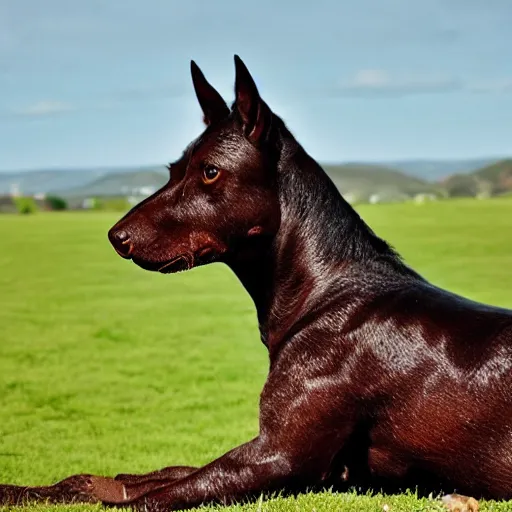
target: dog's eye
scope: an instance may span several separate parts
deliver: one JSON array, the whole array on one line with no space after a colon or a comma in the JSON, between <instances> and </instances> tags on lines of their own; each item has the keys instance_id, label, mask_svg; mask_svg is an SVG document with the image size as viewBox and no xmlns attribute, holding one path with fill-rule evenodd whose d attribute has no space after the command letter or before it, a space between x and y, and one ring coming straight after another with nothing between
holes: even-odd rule
<instances>
[{"instance_id":1,"label":"dog's eye","mask_svg":"<svg viewBox=\"0 0 512 512\"><path fill-rule=\"evenodd\" d=\"M212 165L208 165L204 168L203 175L203 182L206 184L210 184L214 182L219 178L221 174L220 170L216 167Z\"/></svg>"}]
</instances>

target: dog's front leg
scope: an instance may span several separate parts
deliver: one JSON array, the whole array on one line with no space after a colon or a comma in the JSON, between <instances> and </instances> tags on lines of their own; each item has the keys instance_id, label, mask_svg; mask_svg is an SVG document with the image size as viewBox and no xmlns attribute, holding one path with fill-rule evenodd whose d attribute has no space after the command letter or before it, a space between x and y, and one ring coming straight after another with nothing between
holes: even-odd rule
<instances>
[{"instance_id":1,"label":"dog's front leg","mask_svg":"<svg viewBox=\"0 0 512 512\"><path fill-rule=\"evenodd\" d=\"M294 491L318 484L328 475L333 458L353 430L355 422L355 408L349 406L348 399L345 408L340 394L328 395L322 387L305 389L302 375L297 372L277 373L268 380L262 395L260 414L260 435L251 441L236 448L210 463L179 480L167 483L159 481L159 489L147 491L146 484L124 486L123 500L110 499L107 495L103 500L105 504L136 507L141 510L161 510L184 509L210 503L226 504L253 498L264 492L288 490Z\"/></svg>"},{"instance_id":2,"label":"dog's front leg","mask_svg":"<svg viewBox=\"0 0 512 512\"><path fill-rule=\"evenodd\" d=\"M114 477L114 479L120 481L125 484L136 484L158 480L168 480L166 481L181 479L197 470L199 467L185 466L170 466L158 470L143 474L119 474Z\"/></svg>"},{"instance_id":3,"label":"dog's front leg","mask_svg":"<svg viewBox=\"0 0 512 512\"><path fill-rule=\"evenodd\" d=\"M57 504L72 503L96 503L102 500L96 494L96 489L101 488L101 498L105 495L107 487L118 496L122 496L123 489L123 485L111 478L96 476L88 474L79 474L70 476L55 484L46 486L34 486L0 485L0 506L11 506L20 505L28 503L41 503L48 502Z\"/></svg>"},{"instance_id":4,"label":"dog's front leg","mask_svg":"<svg viewBox=\"0 0 512 512\"><path fill-rule=\"evenodd\" d=\"M252 497L264 491L271 491L294 485L300 480L300 465L297 455L277 448L264 437L259 437L233 450L218 459L180 480L170 483L159 489L143 494L145 484L125 486L125 500L115 500L105 499L104 504L131 506L141 510L164 510L189 508L206 503L216 503L227 504L242 499Z\"/></svg>"},{"instance_id":5,"label":"dog's front leg","mask_svg":"<svg viewBox=\"0 0 512 512\"><path fill-rule=\"evenodd\" d=\"M150 473L137 475L133 474L119 474L114 478L84 474L70 476L55 484L46 486L36 486L0 485L0 506L7 505L18 505L24 503L41 503L45 502L58 503L96 503L107 497L119 500L125 499L126 490L133 487L133 492L141 493L156 489L173 481L183 478L198 469L196 467L180 466L171 466Z\"/></svg>"}]
</instances>

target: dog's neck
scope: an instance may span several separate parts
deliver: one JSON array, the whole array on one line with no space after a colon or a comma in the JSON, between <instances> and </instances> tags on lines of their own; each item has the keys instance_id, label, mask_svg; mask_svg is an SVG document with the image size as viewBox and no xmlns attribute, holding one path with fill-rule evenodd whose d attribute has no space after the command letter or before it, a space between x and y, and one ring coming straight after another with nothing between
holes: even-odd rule
<instances>
[{"instance_id":1,"label":"dog's neck","mask_svg":"<svg viewBox=\"0 0 512 512\"><path fill-rule=\"evenodd\" d=\"M367 269L375 264L391 273L413 274L386 242L376 236L355 211L342 197L333 183L323 170L303 149L283 125L281 139L280 159L278 166L278 182L281 213L281 223L277 235L271 238L252 241L250 249L242 252L228 262L252 298L256 306L262 339L272 353L280 343L336 290L343 286L347 273L353 273L353 268Z\"/></svg>"}]
</instances>

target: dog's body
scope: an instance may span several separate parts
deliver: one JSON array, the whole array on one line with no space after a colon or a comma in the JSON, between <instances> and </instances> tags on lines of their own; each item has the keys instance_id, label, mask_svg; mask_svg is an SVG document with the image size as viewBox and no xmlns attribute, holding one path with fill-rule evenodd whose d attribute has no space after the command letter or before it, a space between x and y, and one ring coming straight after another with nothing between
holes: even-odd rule
<instances>
[{"instance_id":1,"label":"dog's body","mask_svg":"<svg viewBox=\"0 0 512 512\"><path fill-rule=\"evenodd\" d=\"M56 501L85 500L162 509L185 508L209 502L226 503L274 490L297 490L318 486L372 486L392 491L412 486L430 490L456 491L483 497L512 499L512 311L476 303L435 287L403 263L398 255L372 232L340 195L332 182L261 99L245 66L237 59L236 101L231 112L194 64L192 70L195 88L208 128L172 167L169 184L129 212L108 234L118 253L146 269L172 272L219 260L230 266L254 300L263 342L269 349L270 372L261 396L259 436L201 468L172 467L147 475L119 475L115 479L75 476L53 487L27 489L10 486L0 487L5 502L38 496Z\"/></svg>"}]
</instances>

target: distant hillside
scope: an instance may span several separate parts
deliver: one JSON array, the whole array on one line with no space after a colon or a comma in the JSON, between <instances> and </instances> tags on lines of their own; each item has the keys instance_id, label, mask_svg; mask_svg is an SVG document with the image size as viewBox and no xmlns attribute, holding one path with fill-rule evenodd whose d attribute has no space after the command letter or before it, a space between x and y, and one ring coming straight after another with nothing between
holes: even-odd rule
<instances>
[{"instance_id":1,"label":"distant hillside","mask_svg":"<svg viewBox=\"0 0 512 512\"><path fill-rule=\"evenodd\" d=\"M391 165L362 163L324 164L323 167L350 202L369 201L370 197L378 195L380 200L391 201L407 199L419 193L438 193L459 196L496 195L512 190L510 183L512 179L510 172L512 159L496 161L490 159L449 161L439 160L410 160L398 161ZM15 191L24 194L53 193L70 198L84 198L94 196L144 196L161 187L167 180L168 172L164 165L148 166L62 170L64 169L12 172L0 172L0 196ZM458 169L443 180L438 179L440 174L450 169ZM476 164L485 163L476 169Z\"/></svg>"},{"instance_id":2,"label":"distant hillside","mask_svg":"<svg viewBox=\"0 0 512 512\"><path fill-rule=\"evenodd\" d=\"M504 194L512 191L512 159L505 159L477 170L470 174L456 174L449 177L442 182L442 186L446 189L451 196L469 197L482 196L491 196Z\"/></svg>"},{"instance_id":3,"label":"distant hillside","mask_svg":"<svg viewBox=\"0 0 512 512\"><path fill-rule=\"evenodd\" d=\"M77 169L50 169L10 172L0 171L0 195L8 193L14 184L21 188L23 193L30 194L40 192L57 191L77 188L91 183L101 177L113 174L151 171L166 172L163 165L144 166L137 166L110 168L106 167ZM431 159L402 160L383 162L351 162L340 164L345 167L370 168L375 167L395 170L425 181L435 182L455 174L468 174L476 170L491 165L500 159L488 157L490 158L450 160ZM338 167L338 164L327 164L323 167Z\"/></svg>"},{"instance_id":4,"label":"distant hillside","mask_svg":"<svg viewBox=\"0 0 512 512\"><path fill-rule=\"evenodd\" d=\"M82 186L60 191L60 194L66 197L108 196L131 195L148 195L165 184L168 179L168 171L164 168L157 170L143 170L135 171L110 173L92 182Z\"/></svg>"},{"instance_id":5,"label":"distant hillside","mask_svg":"<svg viewBox=\"0 0 512 512\"><path fill-rule=\"evenodd\" d=\"M102 175L102 171L88 169L84 170L69 171L65 170L44 170L17 172L6 172L0 173L0 195L8 194L12 191L17 190L25 194L30 194L45 193L51 190L56 191L76 186L80 186L93 181Z\"/></svg>"},{"instance_id":6,"label":"distant hillside","mask_svg":"<svg viewBox=\"0 0 512 512\"><path fill-rule=\"evenodd\" d=\"M363 201L368 201L372 195L380 195L388 201L402 200L420 193L436 193L441 191L439 186L405 174L396 170L375 165L355 164L346 164L344 165L324 165L323 167L346 199L352 202Z\"/></svg>"},{"instance_id":7,"label":"distant hillside","mask_svg":"<svg viewBox=\"0 0 512 512\"><path fill-rule=\"evenodd\" d=\"M0 172L0 195L9 194L14 188L24 194L32 194L54 192L58 192L75 189L92 183L102 177L110 174L152 171L158 171L165 172L164 166L148 166L140 167L119 168L93 168L75 169L50 169L9 172Z\"/></svg>"},{"instance_id":8,"label":"distant hillside","mask_svg":"<svg viewBox=\"0 0 512 512\"><path fill-rule=\"evenodd\" d=\"M124 186L130 186L131 180L138 186L152 186L161 182L154 175L147 184L143 185L143 179L129 178L128 175L137 175L148 172L160 173L165 176L167 172L163 165L120 167L114 168L56 169L10 172L0 172L0 195L6 195L15 188L24 194L46 193L50 192L77 195L101 192L97 185L102 183L107 188L102 195L114 193ZM392 162L372 163L359 162L339 164L324 164L324 168L335 172L338 167L344 176L344 183L359 181L360 185L373 181L380 186L401 181L403 186L407 179L412 191L426 186L425 182L433 183L452 175L469 174L478 169L494 164L497 159L483 158L484 159L454 160L405 160ZM111 181L94 183L108 176L116 176ZM372 174L371 169L377 170L377 174ZM390 172L400 173L392 176ZM409 180L417 178L416 182ZM120 183L124 180L125 184Z\"/></svg>"},{"instance_id":9,"label":"distant hillside","mask_svg":"<svg viewBox=\"0 0 512 512\"><path fill-rule=\"evenodd\" d=\"M68 171L40 171L13 173L0 173L0 194L9 192L13 184L17 184L22 193L31 194L40 192L53 193L69 198L83 198L95 196L145 196L164 185L168 178L168 171L163 165L143 168L78 170ZM365 201L377 195L386 201L402 200L420 193L436 192L440 187L394 169L372 164L344 164L340 165L322 165L333 181L350 202Z\"/></svg>"},{"instance_id":10,"label":"distant hillside","mask_svg":"<svg viewBox=\"0 0 512 512\"><path fill-rule=\"evenodd\" d=\"M434 160L426 159L387 161L376 163L380 165L398 170L412 176L415 176L427 181L436 182L449 176L455 174L467 174L498 161L499 158L490 158L446 160L438 159Z\"/></svg>"},{"instance_id":11,"label":"distant hillside","mask_svg":"<svg viewBox=\"0 0 512 512\"><path fill-rule=\"evenodd\" d=\"M434 192L438 187L417 178L408 176L398 171L377 166L365 165L325 165L324 168L341 192L346 195L348 200L357 201L368 201L372 195L378 194L390 201L403 199L422 192ZM69 197L137 195L137 190L144 189L148 194L164 185L167 180L167 172L161 171L141 171L137 172L112 173L102 177L87 185L68 190L60 191L62 195Z\"/></svg>"}]
</instances>

